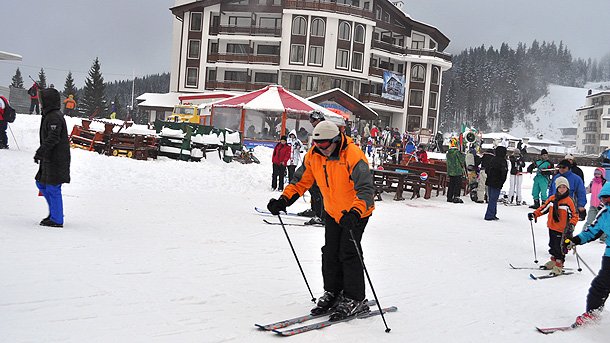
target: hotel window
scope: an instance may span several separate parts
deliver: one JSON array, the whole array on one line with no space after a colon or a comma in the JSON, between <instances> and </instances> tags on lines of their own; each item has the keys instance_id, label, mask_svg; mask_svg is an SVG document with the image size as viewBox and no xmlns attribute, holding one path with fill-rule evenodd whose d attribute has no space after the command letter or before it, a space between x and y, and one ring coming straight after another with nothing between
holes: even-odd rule
<instances>
[{"instance_id":1,"label":"hotel window","mask_svg":"<svg viewBox=\"0 0 610 343\"><path fill-rule=\"evenodd\" d=\"M421 116L417 115L409 115L407 121L407 131L409 131L411 132L416 130L420 128L421 126Z\"/></svg>"},{"instance_id":2,"label":"hotel window","mask_svg":"<svg viewBox=\"0 0 610 343\"><path fill-rule=\"evenodd\" d=\"M225 71L225 75L224 79L225 81L244 82L248 82L248 75L246 71Z\"/></svg>"},{"instance_id":3,"label":"hotel window","mask_svg":"<svg viewBox=\"0 0 610 343\"><path fill-rule=\"evenodd\" d=\"M248 54L249 49L249 45L247 44L241 44L227 43L226 50L227 53L244 55Z\"/></svg>"},{"instance_id":4,"label":"hotel window","mask_svg":"<svg viewBox=\"0 0 610 343\"><path fill-rule=\"evenodd\" d=\"M196 67L187 67L186 72L186 87L198 87L198 68Z\"/></svg>"},{"instance_id":5,"label":"hotel window","mask_svg":"<svg viewBox=\"0 0 610 343\"><path fill-rule=\"evenodd\" d=\"M279 46L271 45L262 45L262 44L257 46L257 54L260 55L279 55L280 51L280 47Z\"/></svg>"},{"instance_id":6,"label":"hotel window","mask_svg":"<svg viewBox=\"0 0 610 343\"><path fill-rule=\"evenodd\" d=\"M336 68L339 69L348 69L349 63L349 50L339 49L338 48L337 53Z\"/></svg>"},{"instance_id":7,"label":"hotel window","mask_svg":"<svg viewBox=\"0 0 610 343\"><path fill-rule=\"evenodd\" d=\"M339 40L345 40L349 41L351 38L351 26L348 22L342 21L339 25L339 29L338 36Z\"/></svg>"},{"instance_id":8,"label":"hotel window","mask_svg":"<svg viewBox=\"0 0 610 343\"><path fill-rule=\"evenodd\" d=\"M412 67L411 74L411 81L416 82L425 82L425 70L423 66L419 65L416 65Z\"/></svg>"},{"instance_id":9,"label":"hotel window","mask_svg":"<svg viewBox=\"0 0 610 343\"><path fill-rule=\"evenodd\" d=\"M434 130L435 122L435 118L433 117L428 117L427 128L431 130Z\"/></svg>"},{"instance_id":10,"label":"hotel window","mask_svg":"<svg viewBox=\"0 0 610 343\"><path fill-rule=\"evenodd\" d=\"M434 84L439 84L439 75L440 77L439 68L437 67L433 67L432 70L431 83Z\"/></svg>"},{"instance_id":11,"label":"hotel window","mask_svg":"<svg viewBox=\"0 0 610 343\"><path fill-rule=\"evenodd\" d=\"M255 75L255 82L260 83L273 84L277 84L277 74L275 73L261 73L257 72Z\"/></svg>"},{"instance_id":12,"label":"hotel window","mask_svg":"<svg viewBox=\"0 0 610 343\"><path fill-rule=\"evenodd\" d=\"M354 41L358 43L364 43L365 35L365 29L363 25L359 24L357 25L356 26L354 36Z\"/></svg>"},{"instance_id":13,"label":"hotel window","mask_svg":"<svg viewBox=\"0 0 610 343\"><path fill-rule=\"evenodd\" d=\"M425 38L424 36L416 33L413 33L412 36L411 48L414 49L422 49L424 48Z\"/></svg>"},{"instance_id":14,"label":"hotel window","mask_svg":"<svg viewBox=\"0 0 610 343\"><path fill-rule=\"evenodd\" d=\"M271 28L275 29L277 28L281 28L281 18L261 17L259 20L259 27L264 28Z\"/></svg>"},{"instance_id":15,"label":"hotel window","mask_svg":"<svg viewBox=\"0 0 610 343\"><path fill-rule=\"evenodd\" d=\"M355 71L362 71L363 59L363 54L360 52L353 52L352 57L352 70Z\"/></svg>"},{"instance_id":16,"label":"hotel window","mask_svg":"<svg viewBox=\"0 0 610 343\"><path fill-rule=\"evenodd\" d=\"M607 126L605 127L610 128L610 120L605 122L607 123Z\"/></svg>"},{"instance_id":17,"label":"hotel window","mask_svg":"<svg viewBox=\"0 0 610 343\"><path fill-rule=\"evenodd\" d=\"M191 13L190 22L190 31L199 32L201 32L202 28L202 13L200 12L193 12Z\"/></svg>"},{"instance_id":18,"label":"hotel window","mask_svg":"<svg viewBox=\"0 0 610 343\"><path fill-rule=\"evenodd\" d=\"M305 46L303 45L299 45L293 44L291 46L290 59L290 63L293 64L304 64L304 50Z\"/></svg>"},{"instance_id":19,"label":"hotel window","mask_svg":"<svg viewBox=\"0 0 610 343\"><path fill-rule=\"evenodd\" d=\"M320 37L324 37L325 35L325 23L322 19L318 18L312 20L311 25L311 36Z\"/></svg>"},{"instance_id":20,"label":"hotel window","mask_svg":"<svg viewBox=\"0 0 610 343\"><path fill-rule=\"evenodd\" d=\"M188 43L188 58L191 59L199 59L200 57L200 49L201 41L199 40L189 40Z\"/></svg>"},{"instance_id":21,"label":"hotel window","mask_svg":"<svg viewBox=\"0 0 610 343\"><path fill-rule=\"evenodd\" d=\"M376 20L381 20L382 16L382 8L380 6L376 6L375 11L375 16Z\"/></svg>"},{"instance_id":22,"label":"hotel window","mask_svg":"<svg viewBox=\"0 0 610 343\"><path fill-rule=\"evenodd\" d=\"M308 58L308 63L309 65L322 66L323 58L323 47L321 46L315 46L311 45L310 48Z\"/></svg>"},{"instance_id":23,"label":"hotel window","mask_svg":"<svg viewBox=\"0 0 610 343\"><path fill-rule=\"evenodd\" d=\"M422 107L423 105L423 91L421 90L412 90L410 91L409 100L409 106L414 107Z\"/></svg>"},{"instance_id":24,"label":"hotel window","mask_svg":"<svg viewBox=\"0 0 610 343\"><path fill-rule=\"evenodd\" d=\"M289 83L290 89L295 90L301 90L302 75L298 75L292 74L290 77Z\"/></svg>"},{"instance_id":25,"label":"hotel window","mask_svg":"<svg viewBox=\"0 0 610 343\"><path fill-rule=\"evenodd\" d=\"M610 138L610 134L601 134L600 136L600 140L609 140Z\"/></svg>"},{"instance_id":26,"label":"hotel window","mask_svg":"<svg viewBox=\"0 0 610 343\"><path fill-rule=\"evenodd\" d=\"M437 105L437 93L435 92L430 92L429 103L429 109L436 109Z\"/></svg>"},{"instance_id":27,"label":"hotel window","mask_svg":"<svg viewBox=\"0 0 610 343\"><path fill-rule=\"evenodd\" d=\"M306 83L306 90L308 91L312 91L317 92L318 90L318 76L307 76Z\"/></svg>"},{"instance_id":28,"label":"hotel window","mask_svg":"<svg viewBox=\"0 0 610 343\"><path fill-rule=\"evenodd\" d=\"M247 27L251 26L252 21L250 17L244 17L230 16L228 19L228 25L231 26L243 27Z\"/></svg>"},{"instance_id":29,"label":"hotel window","mask_svg":"<svg viewBox=\"0 0 610 343\"><path fill-rule=\"evenodd\" d=\"M293 19L292 30L292 35L299 35L303 36L306 35L306 28L307 24L305 18L301 16L298 16Z\"/></svg>"}]
</instances>

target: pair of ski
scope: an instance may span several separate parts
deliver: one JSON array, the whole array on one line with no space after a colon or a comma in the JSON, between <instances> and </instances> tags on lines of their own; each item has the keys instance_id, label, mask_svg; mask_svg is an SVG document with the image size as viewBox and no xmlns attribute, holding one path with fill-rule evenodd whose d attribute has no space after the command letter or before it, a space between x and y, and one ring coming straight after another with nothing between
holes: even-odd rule
<instances>
[{"instance_id":1,"label":"pair of ski","mask_svg":"<svg viewBox=\"0 0 610 343\"><path fill-rule=\"evenodd\" d=\"M376 316L381 314L380 309L364 313L346 318L341 320L331 321L327 319L323 321L305 325L298 327L285 330L279 330L311 320L326 317L330 314L326 314L314 315L310 314L264 325L259 324L255 324L255 326L264 331L271 331L281 336L287 337L310 331L324 328L335 324L349 321L355 319L362 319ZM382 309L383 313L393 312L397 311L397 307L392 306ZM375 306L376 302L374 300L367 303L369 307Z\"/></svg>"},{"instance_id":2,"label":"pair of ski","mask_svg":"<svg viewBox=\"0 0 610 343\"><path fill-rule=\"evenodd\" d=\"M284 223L285 226L299 226L301 227L310 226L316 227L324 225L316 223L314 224L310 224L307 222L303 223ZM289 213L281 213L282 217L288 217L293 219L302 218L309 218L311 217L301 216L299 214L295 213L287 212ZM269 211L256 207L255 206L255 211L260 214L267 215L272 215ZM282 224L278 221L270 221L266 219L263 219L263 222L270 225L280 225Z\"/></svg>"},{"instance_id":3,"label":"pair of ski","mask_svg":"<svg viewBox=\"0 0 610 343\"><path fill-rule=\"evenodd\" d=\"M570 275L574 273L575 272L570 271L557 275L553 274L539 275L535 275L532 273L529 274L529 277L534 280L538 280L545 279L553 278L564 275ZM509 265L511 269L520 270L547 270L542 267L518 267L514 266L510 263ZM564 268L564 270L573 270L570 268Z\"/></svg>"}]
</instances>

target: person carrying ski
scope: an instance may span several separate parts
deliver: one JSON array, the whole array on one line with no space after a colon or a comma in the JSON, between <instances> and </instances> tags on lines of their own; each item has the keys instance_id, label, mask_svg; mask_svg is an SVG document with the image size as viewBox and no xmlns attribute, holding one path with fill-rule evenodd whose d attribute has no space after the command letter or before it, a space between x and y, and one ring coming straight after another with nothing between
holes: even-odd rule
<instances>
[{"instance_id":1,"label":"person carrying ski","mask_svg":"<svg viewBox=\"0 0 610 343\"><path fill-rule=\"evenodd\" d=\"M600 209L595 219L590 226L586 226L581 233L567 240L570 249L574 245L581 245L598 239L602 234L606 234L606 247L605 252L602 258L601 268L596 277L592 280L590 288L588 292L586 304L586 312L577 317L573 326L579 326L597 321L603 309L605 303L610 293L610 213L609 209L610 205L610 183L606 183L602 188L598 196L600 203Z\"/></svg>"},{"instance_id":2,"label":"person carrying ski","mask_svg":"<svg viewBox=\"0 0 610 343\"><path fill-rule=\"evenodd\" d=\"M574 228L578 221L578 217L574 203L569 195L569 189L570 185L568 181L565 177L561 176L554 180L553 184L556 190L556 194L550 196L545 203L533 212L528 213L528 219L536 221L538 217L548 214L547 225L549 232L549 253L551 256L550 260L543 265L544 269L551 270L551 274L558 275L563 274L563 266L565 259L566 247L563 242L567 238L571 238Z\"/></svg>"},{"instance_id":3,"label":"person carrying ski","mask_svg":"<svg viewBox=\"0 0 610 343\"><path fill-rule=\"evenodd\" d=\"M39 169L35 177L37 187L47 202L49 209L49 215L40 222L41 226L58 227L63 227L64 222L63 207L61 188L62 184L70 182L70 147L65 119L60 110L61 106L61 99L58 91L51 88L39 90L42 110L42 116L39 135L40 139L40 146L36 151L33 161L39 165Z\"/></svg>"},{"instance_id":4,"label":"person carrying ski","mask_svg":"<svg viewBox=\"0 0 610 343\"><path fill-rule=\"evenodd\" d=\"M548 196L547 191L549 184L550 177L553 173L553 163L548 160L548 153L546 149L542 149L540 158L535 161L528 166L527 172L532 173L536 168L536 174L534 178L534 183L532 189L532 196L534 201L530 208L535 209L540 207L540 201L545 202Z\"/></svg>"},{"instance_id":5,"label":"person carrying ski","mask_svg":"<svg viewBox=\"0 0 610 343\"><path fill-rule=\"evenodd\" d=\"M273 171L272 176L272 189L282 191L284 188L284 178L287 164L291 154L291 149L287 142L287 136L281 136L280 141L275 147L272 156Z\"/></svg>"},{"instance_id":6,"label":"person carrying ski","mask_svg":"<svg viewBox=\"0 0 610 343\"><path fill-rule=\"evenodd\" d=\"M374 187L366 156L351 140L341 133L336 125L328 121L323 121L314 128L313 135L314 145L305 155L303 164L297 169L295 176L279 198L270 200L267 207L272 214L277 215L295 202L316 182L323 196L326 213L325 224L325 244L322 248L322 271L325 291L311 311L312 315L331 312L330 320L340 320L369 310L365 296L364 270L356 246L362 251L360 243L365 228L374 209Z\"/></svg>"},{"instance_id":7,"label":"person carrying ski","mask_svg":"<svg viewBox=\"0 0 610 343\"><path fill-rule=\"evenodd\" d=\"M572 164L567 160L562 160L557 164L558 172L553 178L552 182L557 178L561 176L565 177L569 183L570 196L576 205L580 220L585 220L586 216L586 211L585 207L587 202L586 195L586 190L583 182L581 178L575 174L570 170ZM553 195L555 191L552 187L549 190L549 195Z\"/></svg>"}]
</instances>

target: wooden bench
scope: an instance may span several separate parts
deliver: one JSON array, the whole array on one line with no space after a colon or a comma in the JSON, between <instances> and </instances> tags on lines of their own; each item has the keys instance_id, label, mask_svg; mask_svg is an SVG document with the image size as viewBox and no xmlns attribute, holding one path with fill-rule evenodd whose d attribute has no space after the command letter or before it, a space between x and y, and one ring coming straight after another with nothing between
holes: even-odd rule
<instances>
[{"instance_id":1,"label":"wooden bench","mask_svg":"<svg viewBox=\"0 0 610 343\"><path fill-rule=\"evenodd\" d=\"M438 178L435 170L431 168L417 167L411 165L407 166L392 164L384 164L384 169L406 174L402 184L403 190L412 191L413 193L412 198L420 196L419 192L422 187L425 191L424 196L425 200L431 198L431 192L433 188L433 184L438 184ZM420 176L421 172L426 172L428 176L427 180L422 180Z\"/></svg>"}]
</instances>

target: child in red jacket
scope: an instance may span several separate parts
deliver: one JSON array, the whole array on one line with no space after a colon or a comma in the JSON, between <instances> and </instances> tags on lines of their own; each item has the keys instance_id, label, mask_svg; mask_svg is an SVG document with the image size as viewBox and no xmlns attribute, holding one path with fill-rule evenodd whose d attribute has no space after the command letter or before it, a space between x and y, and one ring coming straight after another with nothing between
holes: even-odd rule
<instances>
[{"instance_id":1,"label":"child in red jacket","mask_svg":"<svg viewBox=\"0 0 610 343\"><path fill-rule=\"evenodd\" d=\"M546 200L545 203L533 212L527 214L530 221L548 213L547 227L549 228L549 252L551 256L550 260L543 267L550 270L552 274L559 275L563 273L563 264L565 259L566 247L564 243L566 238L571 238L574 227L577 224L579 217L573 201L569 195L569 181L564 177L560 176L555 181L555 185L557 192Z\"/></svg>"},{"instance_id":2,"label":"child in red jacket","mask_svg":"<svg viewBox=\"0 0 610 343\"><path fill-rule=\"evenodd\" d=\"M285 135L280 137L280 142L275 146L272 157L273 168L272 181L272 189L275 190L283 191L284 185L284 176L286 172L286 167L291 154L291 147L287 143L287 138ZM279 184L277 183L279 178Z\"/></svg>"}]
</instances>

